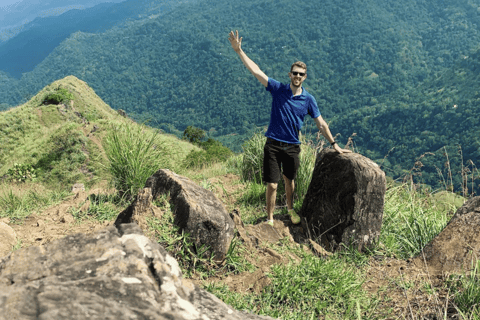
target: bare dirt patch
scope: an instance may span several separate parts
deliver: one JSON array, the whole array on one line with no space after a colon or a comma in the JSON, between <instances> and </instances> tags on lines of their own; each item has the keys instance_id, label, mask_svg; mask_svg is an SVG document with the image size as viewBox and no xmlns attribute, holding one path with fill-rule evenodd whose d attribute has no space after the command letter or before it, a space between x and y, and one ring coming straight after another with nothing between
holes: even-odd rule
<instances>
[{"instance_id":1,"label":"bare dirt patch","mask_svg":"<svg viewBox=\"0 0 480 320\"><path fill-rule=\"evenodd\" d=\"M58 205L52 206L38 213L34 212L23 220L20 224L10 223L8 218L0 219L4 223L6 223L15 231L17 247L28 247L34 245L42 245L70 234L77 233L89 233L103 228L112 222L101 222L94 220L84 220L80 221L75 219L72 214L72 210L79 210L84 211L88 210L90 195L107 194L113 191L105 188L97 188L87 192L80 191L69 197L64 201ZM21 185L11 190L16 193L22 193ZM0 257L6 254L13 249L4 252L0 252Z\"/></svg>"}]
</instances>

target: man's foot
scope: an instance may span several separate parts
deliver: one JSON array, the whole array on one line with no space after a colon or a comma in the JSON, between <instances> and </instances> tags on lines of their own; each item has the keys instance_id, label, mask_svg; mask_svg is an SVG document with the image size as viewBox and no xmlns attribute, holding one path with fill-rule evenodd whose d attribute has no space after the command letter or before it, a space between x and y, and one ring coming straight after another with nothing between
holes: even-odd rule
<instances>
[{"instance_id":1,"label":"man's foot","mask_svg":"<svg viewBox=\"0 0 480 320\"><path fill-rule=\"evenodd\" d=\"M274 226L274 220L267 220L267 224L272 225L270 226Z\"/></svg>"},{"instance_id":2,"label":"man's foot","mask_svg":"<svg viewBox=\"0 0 480 320\"><path fill-rule=\"evenodd\" d=\"M294 224L299 224L301 220L298 214L292 209L293 210L288 210L288 214L290 215L291 221Z\"/></svg>"}]
</instances>

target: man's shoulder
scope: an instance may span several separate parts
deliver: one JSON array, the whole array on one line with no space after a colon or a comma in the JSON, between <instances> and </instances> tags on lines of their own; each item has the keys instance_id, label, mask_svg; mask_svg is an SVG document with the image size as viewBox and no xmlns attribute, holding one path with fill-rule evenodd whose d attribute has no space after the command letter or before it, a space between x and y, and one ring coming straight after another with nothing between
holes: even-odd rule
<instances>
[{"instance_id":1,"label":"man's shoulder","mask_svg":"<svg viewBox=\"0 0 480 320\"><path fill-rule=\"evenodd\" d=\"M282 83L275 79L269 77L268 79L268 83L267 90L272 91L283 91L287 89L288 89L288 85Z\"/></svg>"},{"instance_id":2,"label":"man's shoulder","mask_svg":"<svg viewBox=\"0 0 480 320\"><path fill-rule=\"evenodd\" d=\"M309 92L308 91L306 88L303 88L303 92L308 99L314 101L316 104L316 100L314 96Z\"/></svg>"}]
</instances>

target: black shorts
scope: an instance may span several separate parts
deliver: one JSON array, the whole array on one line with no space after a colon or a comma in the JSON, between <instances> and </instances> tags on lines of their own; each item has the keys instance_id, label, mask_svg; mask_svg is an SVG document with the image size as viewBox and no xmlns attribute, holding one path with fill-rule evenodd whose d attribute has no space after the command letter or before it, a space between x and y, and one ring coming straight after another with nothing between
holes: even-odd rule
<instances>
[{"instance_id":1,"label":"black shorts","mask_svg":"<svg viewBox=\"0 0 480 320\"><path fill-rule=\"evenodd\" d=\"M278 183L281 173L291 180L295 179L300 163L299 157L300 149L300 144L290 144L284 143L268 138L264 148L263 173L263 180L268 183Z\"/></svg>"}]
</instances>

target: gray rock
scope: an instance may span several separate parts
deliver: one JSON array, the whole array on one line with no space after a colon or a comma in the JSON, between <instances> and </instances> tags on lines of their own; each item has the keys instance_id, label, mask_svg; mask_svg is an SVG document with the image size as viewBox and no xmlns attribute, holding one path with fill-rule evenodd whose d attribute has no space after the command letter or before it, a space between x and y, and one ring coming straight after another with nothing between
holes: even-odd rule
<instances>
[{"instance_id":1,"label":"gray rock","mask_svg":"<svg viewBox=\"0 0 480 320\"><path fill-rule=\"evenodd\" d=\"M170 194L170 201L173 205L175 218L173 222L183 230L190 234L196 245L200 247L204 245L208 246L215 256L215 261L223 261L228 250L234 234L235 223L227 212L223 204L212 192L201 187L188 178L178 175L167 169L163 169L158 171L146 181L144 190L140 192L135 201L116 218L115 225L131 222L134 215L139 215L139 212L145 212L149 210L151 201L161 194Z\"/></svg>"},{"instance_id":2,"label":"gray rock","mask_svg":"<svg viewBox=\"0 0 480 320\"><path fill-rule=\"evenodd\" d=\"M386 185L385 173L373 161L359 154L353 153L340 154L330 149L324 149L317 157L312 179L299 214L302 218L302 227L308 232L310 237L320 241L323 246L329 250L336 250L340 248L340 243L352 245L360 251L372 245L378 240L382 223Z\"/></svg>"},{"instance_id":3,"label":"gray rock","mask_svg":"<svg viewBox=\"0 0 480 320\"><path fill-rule=\"evenodd\" d=\"M158 244L149 240L136 224L122 224L117 230L113 225L94 234L76 234L52 242L44 246L34 246L16 251L0 260L0 320L25 320L36 319L40 320L129 319L196 319L200 320L213 319L272 319L234 310L211 294L183 279L177 261Z\"/></svg>"},{"instance_id":4,"label":"gray rock","mask_svg":"<svg viewBox=\"0 0 480 320\"><path fill-rule=\"evenodd\" d=\"M1 257L7 254L12 251L13 247L16 245L17 241L16 234L14 230L8 225L5 223L0 221L0 257Z\"/></svg>"},{"instance_id":5,"label":"gray rock","mask_svg":"<svg viewBox=\"0 0 480 320\"><path fill-rule=\"evenodd\" d=\"M480 238L477 233L480 229L480 197L476 197L469 200L460 208L457 211L445 228L430 242L416 258L422 266L425 262L432 273L442 273L446 272L453 273L459 273L468 272L472 267L472 261L476 262L480 254Z\"/></svg>"}]
</instances>

